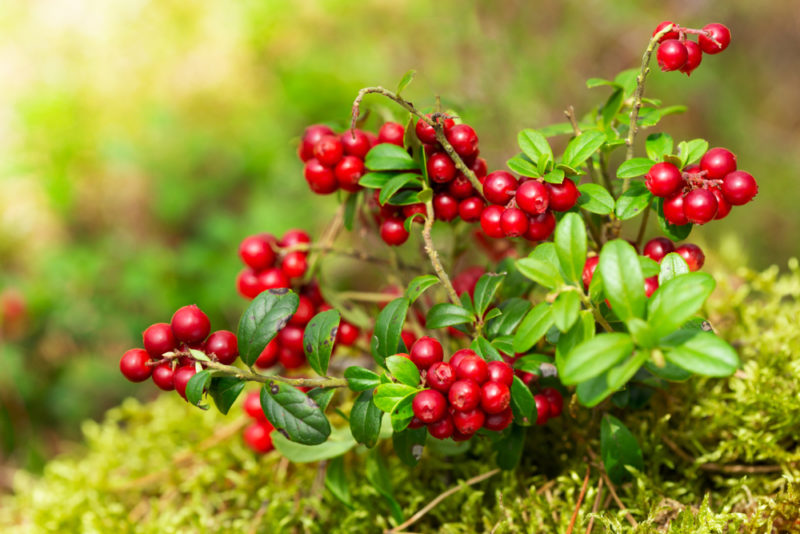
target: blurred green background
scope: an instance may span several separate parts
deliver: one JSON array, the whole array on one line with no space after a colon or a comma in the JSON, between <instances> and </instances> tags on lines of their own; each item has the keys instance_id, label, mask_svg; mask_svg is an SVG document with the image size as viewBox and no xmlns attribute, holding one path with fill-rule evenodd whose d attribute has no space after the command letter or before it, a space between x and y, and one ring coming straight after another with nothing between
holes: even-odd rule
<instances>
[{"instance_id":1,"label":"blurred green background","mask_svg":"<svg viewBox=\"0 0 800 534\"><path fill-rule=\"evenodd\" d=\"M346 122L355 93L367 84L393 87L408 68L419 72L405 96L425 106L438 94L476 128L491 171L514 153L517 130L563 121L563 109L572 104L581 115L606 98L607 89L584 89L587 77L611 77L620 70L636 66L653 27L666 18L694 28L720 21L732 28L733 42L724 54L706 57L694 75L653 72L646 95L690 106L687 114L668 117L660 126L678 140L700 137L735 151L742 166L760 180L758 201L691 236L711 248L734 236L755 268L780 263L795 253L800 219L798 186L800 134L800 13L795 2L587 1L366 0L362 1L210 0L7 0L0 4L0 304L7 309L0 336L0 464L35 469L77 435L80 419L97 416L125 396L155 397L155 387L130 385L118 374L117 361L123 351L140 343L140 332L152 322L168 320L175 308L194 301L209 313L216 328L233 328L244 303L234 292L239 239L257 231L281 232L296 225L316 232L335 209L336 200L309 194L295 152L298 136L310 122ZM18 320L10 318L18 301L27 308ZM0 468L0 490L7 482Z\"/></svg>"}]
</instances>

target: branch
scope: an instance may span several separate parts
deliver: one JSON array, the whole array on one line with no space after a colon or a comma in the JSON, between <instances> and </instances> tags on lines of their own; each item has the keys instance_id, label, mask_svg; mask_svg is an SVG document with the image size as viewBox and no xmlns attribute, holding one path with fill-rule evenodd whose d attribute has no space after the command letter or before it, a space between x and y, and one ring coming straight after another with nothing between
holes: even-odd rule
<instances>
[{"instance_id":1,"label":"branch","mask_svg":"<svg viewBox=\"0 0 800 534\"><path fill-rule=\"evenodd\" d=\"M440 261L438 253L434 245L431 233L434 220L434 210L432 200L425 201L426 211L426 216L422 232L425 251L428 256L433 267L434 271L444 286L452 303L458 306L462 304L455 289L452 284L447 273L444 269Z\"/></svg>"},{"instance_id":2,"label":"branch","mask_svg":"<svg viewBox=\"0 0 800 534\"><path fill-rule=\"evenodd\" d=\"M636 240L636 245L637 249L640 249L646 230L650 212L650 208L652 203L652 197L648 202L644 212L643 217Z\"/></svg>"},{"instance_id":3,"label":"branch","mask_svg":"<svg viewBox=\"0 0 800 534\"><path fill-rule=\"evenodd\" d=\"M606 319L601 315L599 308L594 305L591 300L589 296L582 291L583 290L578 289L578 293L583 303L587 308L591 309L595 319L604 329L607 332L614 332L613 328L610 325Z\"/></svg>"},{"instance_id":4,"label":"branch","mask_svg":"<svg viewBox=\"0 0 800 534\"><path fill-rule=\"evenodd\" d=\"M587 466L587 471L585 476L583 482L580 493L578 498L566 532L566 534L572 534L580 509L582 503L585 496L588 484L590 472L590 466Z\"/></svg>"}]
</instances>

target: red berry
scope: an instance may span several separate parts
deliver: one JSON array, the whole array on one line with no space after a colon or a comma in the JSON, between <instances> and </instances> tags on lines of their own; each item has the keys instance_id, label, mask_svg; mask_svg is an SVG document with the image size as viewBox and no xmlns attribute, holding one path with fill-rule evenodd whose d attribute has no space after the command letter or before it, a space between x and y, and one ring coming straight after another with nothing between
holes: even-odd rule
<instances>
[{"instance_id":1,"label":"red berry","mask_svg":"<svg viewBox=\"0 0 800 534\"><path fill-rule=\"evenodd\" d=\"M140 349L131 349L124 353L120 361L120 371L130 382L142 382L151 376L152 367L146 364L152 360L147 351Z\"/></svg>"},{"instance_id":2,"label":"red berry","mask_svg":"<svg viewBox=\"0 0 800 534\"><path fill-rule=\"evenodd\" d=\"M450 414L446 414L441 419L428 425L428 430L431 436L440 440L447 439L453 435L454 427L452 416Z\"/></svg>"},{"instance_id":3,"label":"red berry","mask_svg":"<svg viewBox=\"0 0 800 534\"><path fill-rule=\"evenodd\" d=\"M144 348L153 359L159 359L164 353L174 351L177 345L177 343L173 335L170 325L166 323L156 323L147 328L142 335Z\"/></svg>"},{"instance_id":4,"label":"red berry","mask_svg":"<svg viewBox=\"0 0 800 534\"><path fill-rule=\"evenodd\" d=\"M314 146L314 158L321 164L326 167L332 168L342 159L344 152L341 140L336 135L329 135L321 137Z\"/></svg>"},{"instance_id":5,"label":"red berry","mask_svg":"<svg viewBox=\"0 0 800 534\"><path fill-rule=\"evenodd\" d=\"M388 218L381 223L380 233L382 240L387 244L393 246L399 246L406 242L409 236L409 232L405 229L403 220L402 219L391 217L393 218Z\"/></svg>"},{"instance_id":6,"label":"red berry","mask_svg":"<svg viewBox=\"0 0 800 534\"><path fill-rule=\"evenodd\" d=\"M712 192L706 189L695 189L685 196L683 201L684 213L688 221L695 224L704 224L712 220L716 214L717 210L717 203L716 198Z\"/></svg>"},{"instance_id":7,"label":"red berry","mask_svg":"<svg viewBox=\"0 0 800 534\"><path fill-rule=\"evenodd\" d=\"M736 206L745 204L749 202L755 197L758 192L758 186L753 176L745 171L735 171L728 174L724 177L721 190L724 197L729 203Z\"/></svg>"},{"instance_id":8,"label":"red berry","mask_svg":"<svg viewBox=\"0 0 800 534\"><path fill-rule=\"evenodd\" d=\"M503 231L501 222L504 208L498 205L490 205L484 209L481 215L480 223L483 230L489 237L498 238L505 237L505 232Z\"/></svg>"},{"instance_id":9,"label":"red berry","mask_svg":"<svg viewBox=\"0 0 800 534\"><path fill-rule=\"evenodd\" d=\"M467 198L474 194L474 188L468 179L462 174L458 173L454 179L448 184L448 193L453 197L460 200Z\"/></svg>"},{"instance_id":10,"label":"red berry","mask_svg":"<svg viewBox=\"0 0 800 534\"><path fill-rule=\"evenodd\" d=\"M337 333L336 342L345 346L352 346L357 341L360 331L356 326L344 320L341 320Z\"/></svg>"},{"instance_id":11,"label":"red berry","mask_svg":"<svg viewBox=\"0 0 800 534\"><path fill-rule=\"evenodd\" d=\"M152 373L152 378L157 387L165 391L170 391L174 389L174 385L173 376L174 372L171 362L164 362L153 368Z\"/></svg>"},{"instance_id":12,"label":"red berry","mask_svg":"<svg viewBox=\"0 0 800 534\"><path fill-rule=\"evenodd\" d=\"M443 361L443 348L439 341L431 337L423 336L416 341L411 348L410 353L410 358L420 370L427 369L435 363Z\"/></svg>"},{"instance_id":13,"label":"red berry","mask_svg":"<svg viewBox=\"0 0 800 534\"><path fill-rule=\"evenodd\" d=\"M584 265L582 273L582 280L585 290L588 290L595 271L597 267L599 260L599 256L592 256L588 257Z\"/></svg>"},{"instance_id":14,"label":"red berry","mask_svg":"<svg viewBox=\"0 0 800 534\"><path fill-rule=\"evenodd\" d=\"M696 245L687 243L677 247L675 252L677 253L686 261L690 271L698 271L703 265L705 260L705 256L700 247Z\"/></svg>"},{"instance_id":15,"label":"red berry","mask_svg":"<svg viewBox=\"0 0 800 534\"><path fill-rule=\"evenodd\" d=\"M315 306L311 298L305 295L300 295L299 298L298 307L296 311L289 321L290 326L291 325L303 327L307 324L315 314Z\"/></svg>"},{"instance_id":16,"label":"red berry","mask_svg":"<svg viewBox=\"0 0 800 534\"><path fill-rule=\"evenodd\" d=\"M295 369L303 366L306 362L306 358L304 352L291 349L291 348L281 346L278 355L278 360L283 367L287 369Z\"/></svg>"},{"instance_id":17,"label":"red berry","mask_svg":"<svg viewBox=\"0 0 800 534\"><path fill-rule=\"evenodd\" d=\"M455 371L458 367L463 359L468 356L473 357L477 357L477 353L470 349L460 349L453 354L448 362Z\"/></svg>"},{"instance_id":18,"label":"red berry","mask_svg":"<svg viewBox=\"0 0 800 534\"><path fill-rule=\"evenodd\" d=\"M672 28L662 36L659 40L659 42L663 42L666 40L674 39L678 39L680 35L676 28L677 28L677 25L670 21L664 21L659 24L653 32L652 36L654 36L668 26L672 24Z\"/></svg>"},{"instance_id":19,"label":"red berry","mask_svg":"<svg viewBox=\"0 0 800 534\"><path fill-rule=\"evenodd\" d=\"M563 398L561 393L556 388L549 387L542 389L541 393L547 398L549 407L549 418L560 416L563 410Z\"/></svg>"},{"instance_id":20,"label":"red berry","mask_svg":"<svg viewBox=\"0 0 800 534\"><path fill-rule=\"evenodd\" d=\"M459 217L466 222L476 222L480 220L484 206L483 200L478 196L472 196L461 201L458 206Z\"/></svg>"},{"instance_id":21,"label":"red berry","mask_svg":"<svg viewBox=\"0 0 800 534\"><path fill-rule=\"evenodd\" d=\"M463 435L470 436L476 433L483 425L485 420L485 413L479 409L476 409L471 411L457 411L452 415L455 428Z\"/></svg>"},{"instance_id":22,"label":"red berry","mask_svg":"<svg viewBox=\"0 0 800 534\"><path fill-rule=\"evenodd\" d=\"M404 344L407 348L413 346L417 339L416 335L412 332L407 330L401 331L401 337Z\"/></svg>"},{"instance_id":23,"label":"red berry","mask_svg":"<svg viewBox=\"0 0 800 534\"><path fill-rule=\"evenodd\" d=\"M354 156L344 156L335 167L334 174L338 185L342 190L350 192L355 192L362 189L359 184L359 180L365 173L363 160Z\"/></svg>"},{"instance_id":24,"label":"red berry","mask_svg":"<svg viewBox=\"0 0 800 534\"><path fill-rule=\"evenodd\" d=\"M289 280L280 268L270 268L258 274L258 281L260 285L261 292L268 289L287 288L290 286Z\"/></svg>"},{"instance_id":25,"label":"red berry","mask_svg":"<svg viewBox=\"0 0 800 534\"><path fill-rule=\"evenodd\" d=\"M259 271L271 267L275 259L275 253L272 246L275 242L275 238L268 234L260 234L247 237L240 243L239 250L239 256L245 264L254 270Z\"/></svg>"},{"instance_id":26,"label":"red berry","mask_svg":"<svg viewBox=\"0 0 800 534\"><path fill-rule=\"evenodd\" d=\"M275 428L267 421L257 421L246 427L243 433L243 437L247 446L251 448L255 452L263 454L272 451L274 447L272 441L270 434Z\"/></svg>"},{"instance_id":27,"label":"red berry","mask_svg":"<svg viewBox=\"0 0 800 534\"><path fill-rule=\"evenodd\" d=\"M449 391L451 387L456 381L455 371L449 363L439 361L434 363L428 368L427 377L427 382L428 386L438 391L445 393Z\"/></svg>"},{"instance_id":28,"label":"red berry","mask_svg":"<svg viewBox=\"0 0 800 534\"><path fill-rule=\"evenodd\" d=\"M237 289L240 295L246 298L253 299L260 293L262 289L255 272L251 268L246 268L241 271L237 277Z\"/></svg>"},{"instance_id":29,"label":"red berry","mask_svg":"<svg viewBox=\"0 0 800 534\"><path fill-rule=\"evenodd\" d=\"M500 382L487 381L481 388L481 408L488 414L500 413L509 407L511 396L509 386Z\"/></svg>"},{"instance_id":30,"label":"red berry","mask_svg":"<svg viewBox=\"0 0 800 534\"><path fill-rule=\"evenodd\" d=\"M651 167L646 176L645 184L649 191L654 195L660 197L667 197L673 194L679 190L683 184L683 180L681 172L676 166L670 163L663 162L655 164Z\"/></svg>"},{"instance_id":31,"label":"red berry","mask_svg":"<svg viewBox=\"0 0 800 534\"><path fill-rule=\"evenodd\" d=\"M421 421L418 417L414 416L408 425L408 428L413 429L421 428L421 427L425 426L425 423Z\"/></svg>"},{"instance_id":32,"label":"red berry","mask_svg":"<svg viewBox=\"0 0 800 534\"><path fill-rule=\"evenodd\" d=\"M486 160L483 158L477 157L470 167L470 168L479 180L480 180L486 176L488 169Z\"/></svg>"},{"instance_id":33,"label":"red berry","mask_svg":"<svg viewBox=\"0 0 800 534\"><path fill-rule=\"evenodd\" d=\"M170 324L174 336L177 341L189 344L204 342L210 331L210 322L207 316L195 305L187 305L177 310L172 317Z\"/></svg>"},{"instance_id":34,"label":"red berry","mask_svg":"<svg viewBox=\"0 0 800 534\"><path fill-rule=\"evenodd\" d=\"M656 237L646 243L643 250L643 255L648 257L657 262L661 262L662 258L676 249L672 241L664 237Z\"/></svg>"},{"instance_id":35,"label":"red berry","mask_svg":"<svg viewBox=\"0 0 800 534\"><path fill-rule=\"evenodd\" d=\"M388 143L403 147L404 145L404 140L405 130L402 124L394 122L386 122L380 129L378 133L378 143Z\"/></svg>"},{"instance_id":36,"label":"red berry","mask_svg":"<svg viewBox=\"0 0 800 534\"><path fill-rule=\"evenodd\" d=\"M566 177L561 184L556 184L548 183L545 185L547 189L549 201L548 205L551 210L559 212L564 212L569 210L574 207L580 195L574 181ZM519 198L519 190L516 197Z\"/></svg>"},{"instance_id":37,"label":"red berry","mask_svg":"<svg viewBox=\"0 0 800 534\"><path fill-rule=\"evenodd\" d=\"M291 229L286 231L278 243L281 248L288 248L300 245L306 245L311 243L311 239L308 233L301 229Z\"/></svg>"},{"instance_id":38,"label":"red berry","mask_svg":"<svg viewBox=\"0 0 800 534\"><path fill-rule=\"evenodd\" d=\"M513 369L508 363L497 361L492 361L487 364L488 374L488 381L504 384L509 387L512 385L514 376Z\"/></svg>"},{"instance_id":39,"label":"red berry","mask_svg":"<svg viewBox=\"0 0 800 534\"><path fill-rule=\"evenodd\" d=\"M273 338L265 347L255 362L255 366L262 369L273 367L278 362L280 346L276 338Z\"/></svg>"},{"instance_id":40,"label":"red berry","mask_svg":"<svg viewBox=\"0 0 800 534\"><path fill-rule=\"evenodd\" d=\"M700 161L700 166L701 170L706 171L706 179L716 179L720 180L730 173L736 170L737 166L737 160L735 154L724 148L712 148L703 155Z\"/></svg>"},{"instance_id":41,"label":"red berry","mask_svg":"<svg viewBox=\"0 0 800 534\"><path fill-rule=\"evenodd\" d=\"M281 330L280 330L277 336L278 341L281 346L297 352L303 352L304 348L303 340L304 330L302 327L288 325Z\"/></svg>"},{"instance_id":42,"label":"red berry","mask_svg":"<svg viewBox=\"0 0 800 534\"><path fill-rule=\"evenodd\" d=\"M194 364L190 364L188 365L180 366L174 371L173 378L174 386L179 395L185 399L186 399L186 388L189 381L196 373L196 368Z\"/></svg>"},{"instance_id":43,"label":"red berry","mask_svg":"<svg viewBox=\"0 0 800 534\"><path fill-rule=\"evenodd\" d=\"M665 218L668 223L681 226L689 223L684 211L684 196L680 191L674 195L665 199L663 202L663 213Z\"/></svg>"},{"instance_id":44,"label":"red berry","mask_svg":"<svg viewBox=\"0 0 800 534\"><path fill-rule=\"evenodd\" d=\"M483 182L483 194L487 201L493 204L505 206L514 196L518 185L517 179L511 173L504 171L494 171L486 176ZM547 197L546 190L542 187L546 205ZM527 210L518 200L518 204L523 209Z\"/></svg>"},{"instance_id":45,"label":"red berry","mask_svg":"<svg viewBox=\"0 0 800 534\"><path fill-rule=\"evenodd\" d=\"M651 277L645 278L644 282L644 286L646 297L650 297L659 287L658 276Z\"/></svg>"},{"instance_id":46,"label":"red berry","mask_svg":"<svg viewBox=\"0 0 800 534\"><path fill-rule=\"evenodd\" d=\"M413 215L420 214L426 217L426 209L425 204L421 203L412 204L403 206L402 209L403 217L407 219ZM421 222L417 217L414 222Z\"/></svg>"},{"instance_id":47,"label":"red berry","mask_svg":"<svg viewBox=\"0 0 800 534\"><path fill-rule=\"evenodd\" d=\"M433 201L435 217L439 220L446 221L452 221L458 214L459 203L451 196L445 193L440 193L435 195Z\"/></svg>"},{"instance_id":48,"label":"red berry","mask_svg":"<svg viewBox=\"0 0 800 534\"><path fill-rule=\"evenodd\" d=\"M419 119L415 126L415 133L420 141L425 144L435 144L437 141L434 128L421 119ZM443 121L443 127L444 131L447 131L454 126L454 122L452 118L439 119ZM430 118L431 114L426 115Z\"/></svg>"},{"instance_id":49,"label":"red berry","mask_svg":"<svg viewBox=\"0 0 800 534\"><path fill-rule=\"evenodd\" d=\"M547 421L550 416L550 404L548 398L543 394L535 394L534 398L537 410L537 416L536 425L544 425Z\"/></svg>"},{"instance_id":50,"label":"red berry","mask_svg":"<svg viewBox=\"0 0 800 534\"><path fill-rule=\"evenodd\" d=\"M238 347L236 335L232 332L225 330L221 330L213 333L209 336L205 343L205 352L210 355L214 354L219 362L228 365L234 362L238 355Z\"/></svg>"},{"instance_id":51,"label":"red berry","mask_svg":"<svg viewBox=\"0 0 800 534\"><path fill-rule=\"evenodd\" d=\"M457 124L445 130L445 134L448 141L458 155L464 158L474 155L478 149L478 138L476 133L473 128L465 124Z\"/></svg>"},{"instance_id":52,"label":"red berry","mask_svg":"<svg viewBox=\"0 0 800 534\"><path fill-rule=\"evenodd\" d=\"M487 429L493 431L501 431L508 427L508 425L513 421L513 414L511 408L508 408L501 412L494 414L488 414L485 419L484 426Z\"/></svg>"},{"instance_id":53,"label":"red berry","mask_svg":"<svg viewBox=\"0 0 800 534\"><path fill-rule=\"evenodd\" d=\"M717 187L711 187L710 190L714 195L717 201L718 206L716 214L714 218L715 220L719 220L724 218L731 212L732 206L725 197L721 189Z\"/></svg>"},{"instance_id":54,"label":"red berry","mask_svg":"<svg viewBox=\"0 0 800 534\"><path fill-rule=\"evenodd\" d=\"M686 62L688 58L688 53L686 48L682 42L676 39L670 39L662 42L659 46L657 53L657 61L663 72L679 70Z\"/></svg>"},{"instance_id":55,"label":"red berry","mask_svg":"<svg viewBox=\"0 0 800 534\"><path fill-rule=\"evenodd\" d=\"M528 230L524 236L528 241L541 241L547 239L554 231L556 224L555 218L552 212L549 210L541 214L530 217Z\"/></svg>"},{"instance_id":56,"label":"red berry","mask_svg":"<svg viewBox=\"0 0 800 534\"><path fill-rule=\"evenodd\" d=\"M345 154L363 160L372 146L369 138L366 133L358 129L353 130L348 130L342 133L340 138Z\"/></svg>"},{"instance_id":57,"label":"red berry","mask_svg":"<svg viewBox=\"0 0 800 534\"><path fill-rule=\"evenodd\" d=\"M463 357L456 368L456 375L459 380L464 380L471 379L481 385L487 381L488 377L488 365L479 355L469 355Z\"/></svg>"},{"instance_id":58,"label":"red berry","mask_svg":"<svg viewBox=\"0 0 800 534\"><path fill-rule=\"evenodd\" d=\"M256 420L265 421L267 420L262 408L260 400L260 391L251 391L246 395L243 406L243 409L248 416Z\"/></svg>"},{"instance_id":59,"label":"red berry","mask_svg":"<svg viewBox=\"0 0 800 534\"><path fill-rule=\"evenodd\" d=\"M698 40L703 52L710 54L716 54L726 49L730 43L731 39L730 30L724 25L716 23L712 23L703 27L703 31L710 32L710 36L703 34L699 35Z\"/></svg>"},{"instance_id":60,"label":"red berry","mask_svg":"<svg viewBox=\"0 0 800 534\"><path fill-rule=\"evenodd\" d=\"M447 402L444 396L439 391L428 389L416 394L412 402L412 408L415 416L425 423L432 423L439 420L446 414Z\"/></svg>"},{"instance_id":61,"label":"red berry","mask_svg":"<svg viewBox=\"0 0 800 534\"><path fill-rule=\"evenodd\" d=\"M312 192L323 195L335 192L338 188L338 184L333 170L324 166L317 159L311 159L306 162L304 170L304 176Z\"/></svg>"},{"instance_id":62,"label":"red berry","mask_svg":"<svg viewBox=\"0 0 800 534\"><path fill-rule=\"evenodd\" d=\"M454 163L446 153L440 152L431 155L427 161L427 170L429 178L434 182L439 183L447 183L454 179L456 175L456 168Z\"/></svg>"},{"instance_id":63,"label":"red berry","mask_svg":"<svg viewBox=\"0 0 800 534\"><path fill-rule=\"evenodd\" d=\"M688 75L699 66L702 60L702 51L700 46L694 42L688 40L684 42L687 52L687 60L683 67L681 67L680 71Z\"/></svg>"},{"instance_id":64,"label":"red berry","mask_svg":"<svg viewBox=\"0 0 800 534\"><path fill-rule=\"evenodd\" d=\"M286 278L298 278L304 275L308 267L307 258L307 253L299 251L295 251L287 254L283 259L281 263L281 269Z\"/></svg>"},{"instance_id":65,"label":"red berry","mask_svg":"<svg viewBox=\"0 0 800 534\"><path fill-rule=\"evenodd\" d=\"M527 232L529 223L527 215L521 210L517 208L508 208L503 211L501 218L501 227L506 237L518 237L523 235Z\"/></svg>"},{"instance_id":66,"label":"red berry","mask_svg":"<svg viewBox=\"0 0 800 534\"><path fill-rule=\"evenodd\" d=\"M548 188L543 184L536 180L528 180L519 185L516 191L515 198L516 204L523 210L531 215L537 215L543 213L547 210L549 203L549 195Z\"/></svg>"},{"instance_id":67,"label":"red berry","mask_svg":"<svg viewBox=\"0 0 800 534\"><path fill-rule=\"evenodd\" d=\"M448 399L451 406L458 411L470 411L476 408L480 404L481 398L481 388L474 380L457 380L451 387L448 392Z\"/></svg>"},{"instance_id":68,"label":"red berry","mask_svg":"<svg viewBox=\"0 0 800 534\"><path fill-rule=\"evenodd\" d=\"M327 135L334 135L334 132L327 126L319 124L310 126L305 131L298 152L301 160L305 162L313 158L313 153L314 145L323 137Z\"/></svg>"}]
</instances>

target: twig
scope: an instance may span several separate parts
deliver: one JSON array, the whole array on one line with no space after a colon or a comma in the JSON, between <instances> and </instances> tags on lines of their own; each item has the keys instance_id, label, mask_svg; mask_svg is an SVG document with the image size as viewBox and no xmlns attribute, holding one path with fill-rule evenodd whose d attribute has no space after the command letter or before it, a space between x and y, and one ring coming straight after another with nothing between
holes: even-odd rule
<instances>
[{"instance_id":1,"label":"twig","mask_svg":"<svg viewBox=\"0 0 800 534\"><path fill-rule=\"evenodd\" d=\"M590 466L587 465L587 470L583 482L580 493L578 498L566 532L566 534L572 534L581 506L587 490L590 472Z\"/></svg>"},{"instance_id":2,"label":"twig","mask_svg":"<svg viewBox=\"0 0 800 534\"><path fill-rule=\"evenodd\" d=\"M764 474L782 472L785 468L780 465L728 465L716 463L707 463L697 464L697 460L682 449L677 444L662 434L661 439L673 452L687 462L697 465L699 469L710 472L714 472L733 475L746 474ZM794 467L799 462L791 462L789 466Z\"/></svg>"},{"instance_id":3,"label":"twig","mask_svg":"<svg viewBox=\"0 0 800 534\"><path fill-rule=\"evenodd\" d=\"M593 527L594 520L594 516L597 512L602 495L603 485L603 478L601 477L598 482L597 493L593 504L590 518L585 534L591 534Z\"/></svg>"},{"instance_id":4,"label":"twig","mask_svg":"<svg viewBox=\"0 0 800 534\"><path fill-rule=\"evenodd\" d=\"M643 219L640 225L636 240L636 245L637 249L641 246L646 230L650 212L650 207L652 203L652 197L648 202L643 214Z\"/></svg>"},{"instance_id":5,"label":"twig","mask_svg":"<svg viewBox=\"0 0 800 534\"><path fill-rule=\"evenodd\" d=\"M467 487L481 482L491 477L500 472L500 469L496 468L495 469L467 480L459 485L449 489L436 497L433 500L403 523L391 529L386 531L386 534L397 534L416 522L441 502L450 496Z\"/></svg>"},{"instance_id":6,"label":"twig","mask_svg":"<svg viewBox=\"0 0 800 534\"><path fill-rule=\"evenodd\" d=\"M425 244L425 251L428 256L436 274L444 286L452 303L457 306L461 306L461 302L456 291L453 286L447 273L444 269L439 258L438 252L434 246L431 233L434 220L434 210L432 200L428 200L425 204L426 208L426 216L422 232L423 240Z\"/></svg>"},{"instance_id":7,"label":"twig","mask_svg":"<svg viewBox=\"0 0 800 534\"><path fill-rule=\"evenodd\" d=\"M631 514L629 513L616 492L613 484L608 477L604 467L601 466L600 471L601 476L605 482L613 499L617 505L625 514L626 518L631 525L635 528L638 524ZM595 452L591 448L587 448L587 452L595 461L599 460Z\"/></svg>"},{"instance_id":8,"label":"twig","mask_svg":"<svg viewBox=\"0 0 800 534\"><path fill-rule=\"evenodd\" d=\"M578 288L578 293L584 305L591 310L594 316L596 321L601 325L606 332L614 332L614 330L608 322L603 316L600 312L599 308L594 305L591 301L590 297Z\"/></svg>"}]
</instances>

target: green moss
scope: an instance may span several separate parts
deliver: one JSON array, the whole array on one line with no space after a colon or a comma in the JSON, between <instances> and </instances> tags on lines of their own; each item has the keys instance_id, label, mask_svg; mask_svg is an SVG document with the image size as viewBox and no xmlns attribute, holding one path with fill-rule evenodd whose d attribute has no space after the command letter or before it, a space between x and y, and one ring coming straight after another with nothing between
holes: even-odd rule
<instances>
[{"instance_id":1,"label":"green moss","mask_svg":"<svg viewBox=\"0 0 800 534\"><path fill-rule=\"evenodd\" d=\"M760 273L744 270L724 278L707 311L713 325L739 348L745 366L736 376L722 380L692 380L658 393L647 408L634 413L616 412L637 435L646 456L645 470L632 482L615 488L626 510L620 510L603 487L592 531L651 533L791 532L800 529L800 485L796 484L800 465L800 331L800 270L793 260L788 273L780 276L776 268ZM104 422L84 424L85 447L48 463L41 477L19 472L13 490L0 507L0 529L4 532L188 532L201 531L341 533L380 532L394 525L385 500L363 477L364 450L348 455L345 466L355 507L347 508L324 491L322 470L317 464L291 465L276 454L255 457L240 441L242 419L192 409L172 394L146 405L130 399L108 413ZM590 460L597 449L598 414L572 406L572 415L531 430L521 467L455 493L408 529L417 532L467 533L476 532L566 532L588 467L590 476L574 532L585 532L597 496L600 471ZM407 518L442 492L490 468L488 444L478 443L467 453L449 457L428 450L420 467L407 469L386 449L395 496ZM770 472L730 472L751 465L780 467ZM633 529L625 514L639 523Z\"/></svg>"}]
</instances>

